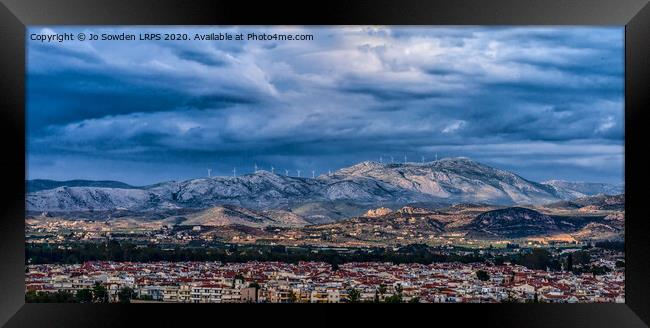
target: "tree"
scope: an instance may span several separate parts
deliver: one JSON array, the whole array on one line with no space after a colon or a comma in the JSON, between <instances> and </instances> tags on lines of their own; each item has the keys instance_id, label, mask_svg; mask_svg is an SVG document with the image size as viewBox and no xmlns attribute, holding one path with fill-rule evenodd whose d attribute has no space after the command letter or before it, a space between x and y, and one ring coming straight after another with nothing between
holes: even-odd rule
<instances>
[{"instance_id":1,"label":"tree","mask_svg":"<svg viewBox=\"0 0 650 328\"><path fill-rule=\"evenodd\" d=\"M556 265L552 260L552 256L548 251L541 248L535 248L529 253L524 254L520 256L517 262L522 265L530 269L541 270L545 270L548 268L554 269Z\"/></svg>"},{"instance_id":2,"label":"tree","mask_svg":"<svg viewBox=\"0 0 650 328\"><path fill-rule=\"evenodd\" d=\"M512 295L512 293L509 289L507 292L507 298L503 300L502 299L502 303L517 303L517 301Z\"/></svg>"},{"instance_id":3,"label":"tree","mask_svg":"<svg viewBox=\"0 0 650 328\"><path fill-rule=\"evenodd\" d=\"M68 291L56 291L58 292L54 293L55 298L55 302L60 303L75 303L77 302L75 298L73 293Z\"/></svg>"},{"instance_id":4,"label":"tree","mask_svg":"<svg viewBox=\"0 0 650 328\"><path fill-rule=\"evenodd\" d=\"M378 290L378 291L382 296L386 293L387 289L387 288L384 284L380 284L377 290Z\"/></svg>"},{"instance_id":5,"label":"tree","mask_svg":"<svg viewBox=\"0 0 650 328\"><path fill-rule=\"evenodd\" d=\"M611 271L608 267L595 265L590 268L590 272L592 273L594 277L597 275L602 275L607 273Z\"/></svg>"},{"instance_id":6,"label":"tree","mask_svg":"<svg viewBox=\"0 0 650 328\"><path fill-rule=\"evenodd\" d=\"M81 303L92 303L93 301L93 294L92 290L85 288L83 289L77 290L76 295L77 300Z\"/></svg>"},{"instance_id":7,"label":"tree","mask_svg":"<svg viewBox=\"0 0 650 328\"><path fill-rule=\"evenodd\" d=\"M385 301L387 303L402 303L403 299L402 295L403 289L401 285L399 284L397 284L394 289L395 291L395 293L389 297L385 298L384 302Z\"/></svg>"},{"instance_id":8,"label":"tree","mask_svg":"<svg viewBox=\"0 0 650 328\"><path fill-rule=\"evenodd\" d=\"M36 292L32 290L33 291L27 291L25 295L25 302L28 303L32 303L36 302L37 293Z\"/></svg>"},{"instance_id":9,"label":"tree","mask_svg":"<svg viewBox=\"0 0 650 328\"><path fill-rule=\"evenodd\" d=\"M288 303L296 303L297 299L297 298L296 294L292 291L290 291L288 299Z\"/></svg>"},{"instance_id":10,"label":"tree","mask_svg":"<svg viewBox=\"0 0 650 328\"><path fill-rule=\"evenodd\" d=\"M38 292L34 291L30 291L26 293L25 298L27 303L42 303L51 302L50 297L49 299L48 293L40 291Z\"/></svg>"},{"instance_id":11,"label":"tree","mask_svg":"<svg viewBox=\"0 0 650 328\"><path fill-rule=\"evenodd\" d=\"M572 254L568 254L567 259L567 271L571 272L572 270L573 272L573 258Z\"/></svg>"},{"instance_id":12,"label":"tree","mask_svg":"<svg viewBox=\"0 0 650 328\"><path fill-rule=\"evenodd\" d=\"M153 300L153 296L151 295L141 295L137 298L141 300L149 301Z\"/></svg>"},{"instance_id":13,"label":"tree","mask_svg":"<svg viewBox=\"0 0 650 328\"><path fill-rule=\"evenodd\" d=\"M36 292L37 291L30 291L26 293L25 298L26 303L45 303L52 302L50 298L48 293L40 291Z\"/></svg>"},{"instance_id":14,"label":"tree","mask_svg":"<svg viewBox=\"0 0 650 328\"><path fill-rule=\"evenodd\" d=\"M135 298L135 292L132 288L128 287L122 287L118 293L118 299L120 303L130 303L131 299Z\"/></svg>"},{"instance_id":15,"label":"tree","mask_svg":"<svg viewBox=\"0 0 650 328\"><path fill-rule=\"evenodd\" d=\"M410 299L409 302L410 303L418 303L420 302L420 298L418 297L414 297Z\"/></svg>"},{"instance_id":16,"label":"tree","mask_svg":"<svg viewBox=\"0 0 650 328\"><path fill-rule=\"evenodd\" d=\"M490 278L489 274L486 271L482 270L478 270L476 273L477 278L481 281L488 281Z\"/></svg>"},{"instance_id":17,"label":"tree","mask_svg":"<svg viewBox=\"0 0 650 328\"><path fill-rule=\"evenodd\" d=\"M106 288L102 285L96 282L93 288L93 301L97 303L108 303L108 293Z\"/></svg>"},{"instance_id":18,"label":"tree","mask_svg":"<svg viewBox=\"0 0 650 328\"><path fill-rule=\"evenodd\" d=\"M496 256L494 259L494 264L498 266L503 265L505 261L503 256Z\"/></svg>"},{"instance_id":19,"label":"tree","mask_svg":"<svg viewBox=\"0 0 650 328\"><path fill-rule=\"evenodd\" d=\"M30 303L76 303L77 301L73 294L67 291L61 291L63 290L50 293L40 291L38 292L32 291L28 291L25 295L25 302Z\"/></svg>"},{"instance_id":20,"label":"tree","mask_svg":"<svg viewBox=\"0 0 650 328\"><path fill-rule=\"evenodd\" d=\"M385 298L384 301L387 303L402 303L402 295L397 293Z\"/></svg>"},{"instance_id":21,"label":"tree","mask_svg":"<svg viewBox=\"0 0 650 328\"><path fill-rule=\"evenodd\" d=\"M361 295L360 291L354 288L352 288L348 290L348 299L350 303L357 303L360 301Z\"/></svg>"},{"instance_id":22,"label":"tree","mask_svg":"<svg viewBox=\"0 0 650 328\"><path fill-rule=\"evenodd\" d=\"M590 263L591 259L589 253L585 251L575 251L573 255L573 264L585 265Z\"/></svg>"}]
</instances>

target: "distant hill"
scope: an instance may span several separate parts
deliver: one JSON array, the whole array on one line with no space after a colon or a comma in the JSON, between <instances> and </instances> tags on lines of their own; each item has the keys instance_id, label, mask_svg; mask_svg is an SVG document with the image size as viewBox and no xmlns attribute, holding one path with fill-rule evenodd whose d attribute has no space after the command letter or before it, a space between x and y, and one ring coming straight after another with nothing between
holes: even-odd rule
<instances>
[{"instance_id":1,"label":"distant hill","mask_svg":"<svg viewBox=\"0 0 650 328\"><path fill-rule=\"evenodd\" d=\"M313 235L314 234L323 236L327 239L338 238L341 240L351 241L358 240L380 242L395 241L405 237L409 238L417 236L424 238L428 238L431 236L437 236L444 232L446 224L436 219L436 213L421 208L405 207L395 211L374 217L362 216L347 219L334 223L312 226L308 226L301 229L304 233Z\"/></svg>"},{"instance_id":2,"label":"distant hill","mask_svg":"<svg viewBox=\"0 0 650 328\"><path fill-rule=\"evenodd\" d=\"M305 225L309 223L299 216L292 213L278 210L259 212L231 205L224 205L211 208L205 210L191 215L181 225L223 226L232 225L237 225L253 227L279 226L286 227L297 227Z\"/></svg>"},{"instance_id":3,"label":"distant hill","mask_svg":"<svg viewBox=\"0 0 650 328\"><path fill-rule=\"evenodd\" d=\"M606 210L623 211L625 208L625 197L623 194L619 195L604 195L600 195L584 197L571 200L557 202L545 205L545 207L563 209Z\"/></svg>"},{"instance_id":4,"label":"distant hill","mask_svg":"<svg viewBox=\"0 0 650 328\"><path fill-rule=\"evenodd\" d=\"M613 225L608 224L596 223L589 223L583 227L573 235L575 237L582 240L624 240L624 235L622 232L622 227L617 227Z\"/></svg>"},{"instance_id":5,"label":"distant hill","mask_svg":"<svg viewBox=\"0 0 650 328\"><path fill-rule=\"evenodd\" d=\"M329 223L344 219L351 217L358 216L365 212L373 206L369 205L358 204L354 202L342 200L340 201L318 201L301 203L291 207L290 211L302 217L312 224L322 224Z\"/></svg>"},{"instance_id":6,"label":"distant hill","mask_svg":"<svg viewBox=\"0 0 650 328\"><path fill-rule=\"evenodd\" d=\"M477 216L466 228L476 233L490 235L497 237L515 238L547 234L560 231L554 220L549 216L528 208L514 207L499 209L485 212Z\"/></svg>"},{"instance_id":7,"label":"distant hill","mask_svg":"<svg viewBox=\"0 0 650 328\"><path fill-rule=\"evenodd\" d=\"M26 183L27 192L35 192L43 190L54 189L60 187L93 187L110 188L133 189L139 188L122 182L106 180L107 181L81 180L75 180L61 181L42 179L35 179L33 180L27 180Z\"/></svg>"},{"instance_id":8,"label":"distant hill","mask_svg":"<svg viewBox=\"0 0 650 328\"><path fill-rule=\"evenodd\" d=\"M542 184L552 187L557 195L564 199L571 199L602 194L607 195L616 195L624 193L624 186L604 183L575 182L571 182L560 180L552 180L543 182Z\"/></svg>"}]
</instances>

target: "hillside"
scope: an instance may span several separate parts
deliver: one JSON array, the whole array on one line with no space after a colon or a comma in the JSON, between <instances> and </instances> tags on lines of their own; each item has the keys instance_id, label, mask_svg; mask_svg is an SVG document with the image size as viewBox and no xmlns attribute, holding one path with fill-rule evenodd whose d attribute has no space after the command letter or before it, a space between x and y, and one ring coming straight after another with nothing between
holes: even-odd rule
<instances>
[{"instance_id":1,"label":"hillside","mask_svg":"<svg viewBox=\"0 0 650 328\"><path fill-rule=\"evenodd\" d=\"M190 215L181 225L221 226L238 225L253 227L281 226L285 227L292 226L303 226L309 223L299 216L289 212L275 210L259 212L231 205L225 205L207 209Z\"/></svg>"},{"instance_id":2,"label":"hillside","mask_svg":"<svg viewBox=\"0 0 650 328\"><path fill-rule=\"evenodd\" d=\"M560 230L553 219L549 216L531 209L516 207L500 209L485 212L479 215L466 227L472 234L479 235L483 234L490 236L512 238L540 235L551 234Z\"/></svg>"},{"instance_id":3,"label":"hillside","mask_svg":"<svg viewBox=\"0 0 650 328\"><path fill-rule=\"evenodd\" d=\"M608 195L616 195L624 193L624 189L623 185L616 185L604 183L574 182L558 180L552 180L543 182L542 184L552 187L557 195L564 199L571 199L597 195L601 194Z\"/></svg>"},{"instance_id":4,"label":"hillside","mask_svg":"<svg viewBox=\"0 0 650 328\"><path fill-rule=\"evenodd\" d=\"M583 197L570 200L557 202L545 205L545 207L551 208L585 210L583 211L594 210L603 210L624 211L625 207L625 195L622 194L618 195L605 195L601 194L601 195Z\"/></svg>"},{"instance_id":5,"label":"hillside","mask_svg":"<svg viewBox=\"0 0 650 328\"><path fill-rule=\"evenodd\" d=\"M33 180L28 180L26 183L26 188L27 192L35 192L43 190L54 189L60 187L90 187L113 188L130 189L134 189L139 188L122 182L116 181L105 181L83 180L77 180L59 181L43 179L35 179Z\"/></svg>"}]
</instances>

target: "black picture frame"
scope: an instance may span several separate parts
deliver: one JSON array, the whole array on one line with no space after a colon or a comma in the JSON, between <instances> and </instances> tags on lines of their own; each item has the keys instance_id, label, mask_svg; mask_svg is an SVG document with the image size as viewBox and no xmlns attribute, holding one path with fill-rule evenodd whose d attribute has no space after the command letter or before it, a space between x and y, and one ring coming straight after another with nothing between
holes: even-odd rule
<instances>
[{"instance_id":1,"label":"black picture frame","mask_svg":"<svg viewBox=\"0 0 650 328\"><path fill-rule=\"evenodd\" d=\"M4 195L0 215L0 323L10 327L70 327L121 326L137 323L136 318L144 319L148 325L189 325L190 321L204 320L211 325L230 324L292 324L371 325L377 323L407 325L480 325L504 327L642 327L650 325L650 279L648 220L643 210L648 182L648 165L643 159L649 129L644 126L647 122L650 96L650 7L647 0L564 0L543 1L527 0L383 1L326 1L304 2L194 1L146 0L122 2L79 0L52 1L42 0L0 0L0 117L3 151L0 161ZM520 304L396 305L378 310L381 305L335 306L293 305L208 305L24 304L25 106L25 27L31 25L60 25L70 25L358 25L614 25L625 26L625 88L626 304Z\"/></svg>"}]
</instances>

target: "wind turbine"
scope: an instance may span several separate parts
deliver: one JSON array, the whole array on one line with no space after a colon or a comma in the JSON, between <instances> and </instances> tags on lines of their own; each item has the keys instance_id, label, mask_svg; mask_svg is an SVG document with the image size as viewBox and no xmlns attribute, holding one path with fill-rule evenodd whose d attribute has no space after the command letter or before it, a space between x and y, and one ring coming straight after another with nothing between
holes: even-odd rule
<instances>
[{"instance_id":1,"label":"wind turbine","mask_svg":"<svg viewBox=\"0 0 650 328\"><path fill-rule=\"evenodd\" d=\"M383 159L381 155L379 158L380 163L383 164Z\"/></svg>"},{"instance_id":2,"label":"wind turbine","mask_svg":"<svg viewBox=\"0 0 650 328\"><path fill-rule=\"evenodd\" d=\"M299 178L301 174L301 170L297 170L297 174Z\"/></svg>"},{"instance_id":3,"label":"wind turbine","mask_svg":"<svg viewBox=\"0 0 650 328\"><path fill-rule=\"evenodd\" d=\"M438 161L438 155L436 152L435 156L435 160Z\"/></svg>"},{"instance_id":4,"label":"wind turbine","mask_svg":"<svg viewBox=\"0 0 650 328\"><path fill-rule=\"evenodd\" d=\"M391 164L395 163L394 162L394 158L395 157L391 156Z\"/></svg>"},{"instance_id":5,"label":"wind turbine","mask_svg":"<svg viewBox=\"0 0 650 328\"><path fill-rule=\"evenodd\" d=\"M256 163L255 162L254 169L254 173L257 173L258 169L258 167Z\"/></svg>"},{"instance_id":6,"label":"wind turbine","mask_svg":"<svg viewBox=\"0 0 650 328\"><path fill-rule=\"evenodd\" d=\"M424 156L422 156L421 158L423 165L425 161L425 160Z\"/></svg>"},{"instance_id":7,"label":"wind turbine","mask_svg":"<svg viewBox=\"0 0 650 328\"><path fill-rule=\"evenodd\" d=\"M211 171L212 171L209 167L207 170L208 174L208 178L212 177L211 176Z\"/></svg>"},{"instance_id":8,"label":"wind turbine","mask_svg":"<svg viewBox=\"0 0 650 328\"><path fill-rule=\"evenodd\" d=\"M236 167L233 167L233 177L236 177Z\"/></svg>"},{"instance_id":9,"label":"wind turbine","mask_svg":"<svg viewBox=\"0 0 650 328\"><path fill-rule=\"evenodd\" d=\"M289 171L285 169L285 176L288 176L289 172Z\"/></svg>"},{"instance_id":10,"label":"wind turbine","mask_svg":"<svg viewBox=\"0 0 650 328\"><path fill-rule=\"evenodd\" d=\"M328 175L331 175L331 171L332 170L328 169Z\"/></svg>"},{"instance_id":11,"label":"wind turbine","mask_svg":"<svg viewBox=\"0 0 650 328\"><path fill-rule=\"evenodd\" d=\"M271 168L272 173L274 173L274 168L272 165Z\"/></svg>"},{"instance_id":12,"label":"wind turbine","mask_svg":"<svg viewBox=\"0 0 650 328\"><path fill-rule=\"evenodd\" d=\"M407 162L407 156L405 153L404 158L404 164L408 163Z\"/></svg>"},{"instance_id":13,"label":"wind turbine","mask_svg":"<svg viewBox=\"0 0 650 328\"><path fill-rule=\"evenodd\" d=\"M315 178L315 172L316 171L312 170L312 178Z\"/></svg>"}]
</instances>

